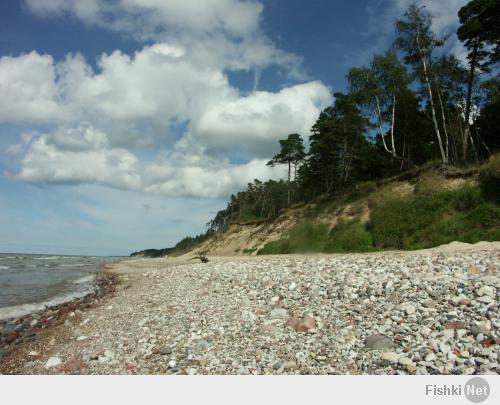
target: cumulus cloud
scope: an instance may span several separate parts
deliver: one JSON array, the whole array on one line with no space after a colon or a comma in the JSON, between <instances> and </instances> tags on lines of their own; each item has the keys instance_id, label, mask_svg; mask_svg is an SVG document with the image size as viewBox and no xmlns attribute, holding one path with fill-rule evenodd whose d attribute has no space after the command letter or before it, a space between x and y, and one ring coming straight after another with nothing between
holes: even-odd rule
<instances>
[{"instance_id":1,"label":"cumulus cloud","mask_svg":"<svg viewBox=\"0 0 500 405\"><path fill-rule=\"evenodd\" d=\"M232 192L257 178L265 180L283 175L283 169L266 167L265 160L254 159L243 165L232 165L228 159L220 160L203 155L187 154L176 151L166 151L153 161L141 160L125 149L101 147L106 143L105 135L91 128L82 126L77 128L59 129L53 133L41 135L33 141L29 150L23 159L21 172L14 177L19 180L35 183L64 184L98 184L120 189L138 191L177 197L205 197L209 198L226 197Z\"/></svg>"},{"instance_id":2,"label":"cumulus cloud","mask_svg":"<svg viewBox=\"0 0 500 405\"><path fill-rule=\"evenodd\" d=\"M30 53L17 57L5 56L0 58L0 110L0 122L4 121L17 122L21 121L42 123L56 120L60 118L62 113L58 100L58 88L55 80L54 59L48 55L40 55L34 51Z\"/></svg>"},{"instance_id":3,"label":"cumulus cloud","mask_svg":"<svg viewBox=\"0 0 500 405\"><path fill-rule=\"evenodd\" d=\"M282 139L285 134L296 132L303 134L308 134L311 127L317 118L319 110L325 107L331 103L331 95L327 88L320 82L311 82L286 88L277 93L257 92L245 97L241 97L211 106L205 111L193 127L193 132L198 141L210 148L225 150L237 145L253 153L265 156L274 149L278 139Z\"/></svg>"},{"instance_id":4,"label":"cumulus cloud","mask_svg":"<svg viewBox=\"0 0 500 405\"><path fill-rule=\"evenodd\" d=\"M94 69L81 54L69 54L61 61L34 51L28 54L0 59L0 93L9 95L0 101L0 123L43 123L46 129L34 135L30 142L21 142L8 149L11 156L20 156L21 169L15 177L25 182L60 184L99 184L115 188L175 196L204 197L224 197L256 178L264 180L282 175L280 168L269 168L264 165L277 149L278 140L295 131L307 136L320 111L332 102L329 89L319 81L304 82L300 58L279 49L260 30L262 3L251 0L185 0L181 2L168 0L115 0L112 8L109 1L95 0L84 2L73 0L25 0L28 10L39 16L72 15L87 24L103 26L123 32L137 32L156 41L130 54L118 50L100 55ZM277 92L257 91L247 94L232 85L228 78L228 71L260 70L272 65L285 69L289 76L303 83L288 86ZM237 149L238 163L232 162L231 155ZM146 145L152 149L144 153Z\"/></svg>"}]
</instances>

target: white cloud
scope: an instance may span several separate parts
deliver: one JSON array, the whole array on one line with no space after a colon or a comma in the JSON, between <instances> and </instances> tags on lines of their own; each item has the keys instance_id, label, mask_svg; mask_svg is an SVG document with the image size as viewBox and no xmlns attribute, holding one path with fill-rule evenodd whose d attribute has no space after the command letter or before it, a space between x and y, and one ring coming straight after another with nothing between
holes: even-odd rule
<instances>
[{"instance_id":1,"label":"white cloud","mask_svg":"<svg viewBox=\"0 0 500 405\"><path fill-rule=\"evenodd\" d=\"M320 110L331 104L332 100L329 90L320 82L311 82L286 88L277 93L261 92L256 92L246 97L242 97L209 106L193 127L193 131L197 140L208 147L226 151L236 145L253 153L263 156L269 156L269 150L274 150L279 140L294 132L309 134L310 129L316 120Z\"/></svg>"},{"instance_id":2,"label":"white cloud","mask_svg":"<svg viewBox=\"0 0 500 405\"><path fill-rule=\"evenodd\" d=\"M204 197L211 198L224 197L257 178L264 180L283 176L283 168L270 168L265 165L266 160L255 159L243 165L232 165L228 159L217 159L195 153L187 154L178 151L170 152L165 151L162 156L152 161L140 160L132 153L124 149L103 147L107 142L104 134L88 126L82 126L77 128L59 129L54 133L42 135L32 142L30 149L23 159L21 172L14 177L19 180L35 183L64 184L98 184L120 189L139 191L175 197Z\"/></svg>"},{"instance_id":3,"label":"white cloud","mask_svg":"<svg viewBox=\"0 0 500 405\"><path fill-rule=\"evenodd\" d=\"M173 29L183 31L187 30L204 35L216 32L221 32L234 36L242 37L253 33L258 30L260 17L263 8L261 2L250 0L154 0L119 0L112 2L105 0L25 0L28 9L35 14L44 16L70 14L88 24L95 24L116 30L128 32L143 37L155 37L165 31Z\"/></svg>"},{"instance_id":4,"label":"white cloud","mask_svg":"<svg viewBox=\"0 0 500 405\"><path fill-rule=\"evenodd\" d=\"M278 147L278 140L295 131L307 136L321 109L331 103L330 90L319 81L288 86L277 92L262 91L243 94L229 82L228 71L260 70L272 65L286 69L290 78L303 79L300 57L279 50L260 30L262 4L256 1L224 0L195 1L145 0L118 0L112 3L99 0L84 2L75 0L26 0L27 9L38 15L46 16L70 14L88 24L93 24L128 33L138 31L140 36L161 39L129 55L118 50L100 55L94 69L81 54L68 54L64 60L56 61L50 56L36 53L0 59L0 93L11 95L0 110L0 122L15 123L43 122L46 129L27 142L12 146L9 154L20 157L21 170L14 177L25 182L59 184L99 184L115 188L173 196L224 197L256 178L264 180L281 176L282 168L269 168L264 165ZM238 151L239 164L230 162L231 153ZM146 145L156 148L143 153ZM141 27L149 27L152 31L144 31ZM183 132L179 133L179 122Z\"/></svg>"},{"instance_id":5,"label":"white cloud","mask_svg":"<svg viewBox=\"0 0 500 405\"><path fill-rule=\"evenodd\" d=\"M34 122L49 122L61 118L61 110L58 101L58 89L55 82L54 59L48 55L40 55L35 51L18 57L5 56L0 58L0 122L4 121L15 122L23 121Z\"/></svg>"}]
</instances>

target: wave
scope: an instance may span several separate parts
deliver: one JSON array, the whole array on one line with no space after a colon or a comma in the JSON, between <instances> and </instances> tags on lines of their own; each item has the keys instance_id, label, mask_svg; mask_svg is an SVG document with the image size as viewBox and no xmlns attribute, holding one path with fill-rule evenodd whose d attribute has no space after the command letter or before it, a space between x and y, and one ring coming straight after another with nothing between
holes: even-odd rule
<instances>
[{"instance_id":1,"label":"wave","mask_svg":"<svg viewBox=\"0 0 500 405\"><path fill-rule=\"evenodd\" d=\"M81 298L93 291L93 288L87 288L87 289L76 291L64 295L53 297L55 298L38 303L33 303L17 305L5 307L0 308L0 320L11 318L15 318L43 310L47 307L51 306L58 305L71 301L78 298Z\"/></svg>"},{"instance_id":2,"label":"wave","mask_svg":"<svg viewBox=\"0 0 500 405\"><path fill-rule=\"evenodd\" d=\"M73 284L81 284L88 283L92 282L95 278L95 275L89 275L84 277L83 277L73 281Z\"/></svg>"},{"instance_id":3,"label":"wave","mask_svg":"<svg viewBox=\"0 0 500 405\"><path fill-rule=\"evenodd\" d=\"M63 258L62 256L43 256L41 257L35 257L32 259L39 260L55 260Z\"/></svg>"},{"instance_id":4,"label":"wave","mask_svg":"<svg viewBox=\"0 0 500 405\"><path fill-rule=\"evenodd\" d=\"M0 266L0 270L8 269L11 267L7 266Z\"/></svg>"}]
</instances>

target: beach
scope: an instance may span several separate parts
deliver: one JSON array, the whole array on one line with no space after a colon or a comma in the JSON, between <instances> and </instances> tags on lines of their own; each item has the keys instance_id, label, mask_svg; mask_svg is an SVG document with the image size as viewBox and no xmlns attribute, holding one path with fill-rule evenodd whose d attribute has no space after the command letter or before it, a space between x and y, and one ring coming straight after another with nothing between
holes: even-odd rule
<instances>
[{"instance_id":1,"label":"beach","mask_svg":"<svg viewBox=\"0 0 500 405\"><path fill-rule=\"evenodd\" d=\"M58 315L58 321L2 353L0 368L2 374L367 374L499 374L500 329L498 295L500 284L500 242L474 244L455 244L425 251L334 255L297 255L211 258L208 264L186 258L134 259L107 265L105 271L113 275L113 287L84 305L72 307Z\"/></svg>"}]
</instances>

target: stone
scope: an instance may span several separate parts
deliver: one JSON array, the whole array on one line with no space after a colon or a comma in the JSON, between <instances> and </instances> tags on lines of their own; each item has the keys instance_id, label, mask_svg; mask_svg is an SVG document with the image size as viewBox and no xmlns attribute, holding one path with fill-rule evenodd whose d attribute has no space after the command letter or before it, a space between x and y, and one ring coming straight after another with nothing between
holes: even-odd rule
<instances>
[{"instance_id":1,"label":"stone","mask_svg":"<svg viewBox=\"0 0 500 405\"><path fill-rule=\"evenodd\" d=\"M476 275L480 274L480 270L479 267L475 266L470 266L472 267L469 267L468 271L469 275Z\"/></svg>"},{"instance_id":2,"label":"stone","mask_svg":"<svg viewBox=\"0 0 500 405\"><path fill-rule=\"evenodd\" d=\"M289 371L297 369L297 363L294 361L288 361L283 364L283 368L285 371Z\"/></svg>"},{"instance_id":3,"label":"stone","mask_svg":"<svg viewBox=\"0 0 500 405\"><path fill-rule=\"evenodd\" d=\"M162 348L157 352L161 355L168 355L172 354L172 349L169 347L166 347Z\"/></svg>"},{"instance_id":4,"label":"stone","mask_svg":"<svg viewBox=\"0 0 500 405\"><path fill-rule=\"evenodd\" d=\"M175 360L170 360L168 364L169 368L171 368L171 369L175 368L177 364Z\"/></svg>"},{"instance_id":5,"label":"stone","mask_svg":"<svg viewBox=\"0 0 500 405\"><path fill-rule=\"evenodd\" d=\"M292 327L295 331L300 332L305 332L314 329L316 326L316 322L314 318L307 316L306 317L302 319L293 317L293 318L288 319L288 320L285 325L285 326Z\"/></svg>"},{"instance_id":6,"label":"stone","mask_svg":"<svg viewBox=\"0 0 500 405\"><path fill-rule=\"evenodd\" d=\"M436 308L437 304L433 299L426 299L422 304L423 307L428 308Z\"/></svg>"},{"instance_id":7,"label":"stone","mask_svg":"<svg viewBox=\"0 0 500 405\"><path fill-rule=\"evenodd\" d=\"M289 286L289 291L293 291L295 290L297 286L296 283L292 282Z\"/></svg>"},{"instance_id":8,"label":"stone","mask_svg":"<svg viewBox=\"0 0 500 405\"><path fill-rule=\"evenodd\" d=\"M365 347L370 350L382 350L394 348L395 346L391 339L390 340L387 336L380 334L375 334L368 336L365 340Z\"/></svg>"},{"instance_id":9,"label":"stone","mask_svg":"<svg viewBox=\"0 0 500 405\"><path fill-rule=\"evenodd\" d=\"M30 326L33 327L37 325L38 323L38 319L34 319L30 322Z\"/></svg>"},{"instance_id":10,"label":"stone","mask_svg":"<svg viewBox=\"0 0 500 405\"><path fill-rule=\"evenodd\" d=\"M276 333L280 331L280 328L275 325L272 325L264 324L259 326L259 330L263 333Z\"/></svg>"},{"instance_id":11,"label":"stone","mask_svg":"<svg viewBox=\"0 0 500 405\"><path fill-rule=\"evenodd\" d=\"M114 359L115 355L111 350L105 350L104 352L104 356L110 359Z\"/></svg>"},{"instance_id":12,"label":"stone","mask_svg":"<svg viewBox=\"0 0 500 405\"><path fill-rule=\"evenodd\" d=\"M50 357L46 363L45 365L45 369L49 369L55 367L56 367L62 364L62 362L61 358L57 357Z\"/></svg>"},{"instance_id":13,"label":"stone","mask_svg":"<svg viewBox=\"0 0 500 405\"><path fill-rule=\"evenodd\" d=\"M303 332L311 330L315 328L316 326L316 322L314 318L307 316L306 316L298 326L297 329L298 332Z\"/></svg>"},{"instance_id":14,"label":"stone","mask_svg":"<svg viewBox=\"0 0 500 405\"><path fill-rule=\"evenodd\" d=\"M88 337L86 336L82 336L84 335L80 336L75 340L79 341L83 341L88 339Z\"/></svg>"},{"instance_id":15,"label":"stone","mask_svg":"<svg viewBox=\"0 0 500 405\"><path fill-rule=\"evenodd\" d=\"M287 312L285 309L281 308L274 308L270 313L271 320L272 319L282 319L287 317Z\"/></svg>"},{"instance_id":16,"label":"stone","mask_svg":"<svg viewBox=\"0 0 500 405\"><path fill-rule=\"evenodd\" d=\"M414 314L416 310L414 304L410 302L404 302L406 303L402 303L399 307L400 310L406 313L406 315L409 315Z\"/></svg>"},{"instance_id":17,"label":"stone","mask_svg":"<svg viewBox=\"0 0 500 405\"><path fill-rule=\"evenodd\" d=\"M477 301L482 302L480 303L490 304L494 302L494 298L490 296L486 295L484 295L477 298Z\"/></svg>"},{"instance_id":18,"label":"stone","mask_svg":"<svg viewBox=\"0 0 500 405\"><path fill-rule=\"evenodd\" d=\"M383 360L387 361L391 363L397 363L399 358L399 356L396 352L392 352L385 352L381 354L381 360Z\"/></svg>"},{"instance_id":19,"label":"stone","mask_svg":"<svg viewBox=\"0 0 500 405\"><path fill-rule=\"evenodd\" d=\"M85 366L84 363L80 360L76 358L72 358L65 363L60 367L59 371L62 372L69 374L76 374L80 372Z\"/></svg>"},{"instance_id":20,"label":"stone","mask_svg":"<svg viewBox=\"0 0 500 405\"><path fill-rule=\"evenodd\" d=\"M427 362L431 362L435 360L436 359L436 355L434 353L430 353L425 356L425 361Z\"/></svg>"},{"instance_id":21,"label":"stone","mask_svg":"<svg viewBox=\"0 0 500 405\"><path fill-rule=\"evenodd\" d=\"M485 296L494 297L495 294L494 291L493 287L489 286L483 286L477 291L477 295L480 297Z\"/></svg>"},{"instance_id":22,"label":"stone","mask_svg":"<svg viewBox=\"0 0 500 405\"><path fill-rule=\"evenodd\" d=\"M406 356L402 355L398 357L398 363L404 366L412 366L414 365L412 360Z\"/></svg>"},{"instance_id":23,"label":"stone","mask_svg":"<svg viewBox=\"0 0 500 405\"><path fill-rule=\"evenodd\" d=\"M428 337L430 335L431 331L431 329L425 325L420 328L420 335L424 337Z\"/></svg>"},{"instance_id":24,"label":"stone","mask_svg":"<svg viewBox=\"0 0 500 405\"><path fill-rule=\"evenodd\" d=\"M241 320L246 323L252 323L257 319L257 315L256 315L251 311L247 310L243 310L241 313Z\"/></svg>"},{"instance_id":25,"label":"stone","mask_svg":"<svg viewBox=\"0 0 500 405\"><path fill-rule=\"evenodd\" d=\"M444 330L449 329L454 329L452 330L459 329L465 329L467 328L467 324L464 322L448 322L443 325Z\"/></svg>"},{"instance_id":26,"label":"stone","mask_svg":"<svg viewBox=\"0 0 500 405\"><path fill-rule=\"evenodd\" d=\"M35 351L30 351L28 355L31 357L37 357L41 354L39 352Z\"/></svg>"},{"instance_id":27,"label":"stone","mask_svg":"<svg viewBox=\"0 0 500 405\"><path fill-rule=\"evenodd\" d=\"M489 334L490 331L486 324L481 322L481 323L476 324L471 326L470 329L471 333L475 336L482 334L486 335Z\"/></svg>"}]
</instances>

